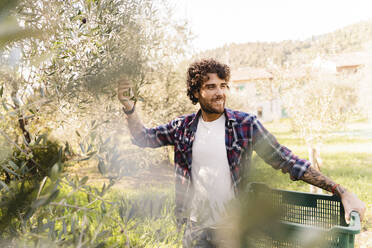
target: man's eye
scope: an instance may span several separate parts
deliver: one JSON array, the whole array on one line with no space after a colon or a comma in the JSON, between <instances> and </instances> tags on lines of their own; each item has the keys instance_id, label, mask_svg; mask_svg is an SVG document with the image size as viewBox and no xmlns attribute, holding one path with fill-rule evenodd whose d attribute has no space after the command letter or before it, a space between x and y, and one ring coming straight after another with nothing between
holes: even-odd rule
<instances>
[{"instance_id":1,"label":"man's eye","mask_svg":"<svg viewBox=\"0 0 372 248\"><path fill-rule=\"evenodd\" d=\"M215 87L212 85L207 85L207 89L213 89Z\"/></svg>"}]
</instances>

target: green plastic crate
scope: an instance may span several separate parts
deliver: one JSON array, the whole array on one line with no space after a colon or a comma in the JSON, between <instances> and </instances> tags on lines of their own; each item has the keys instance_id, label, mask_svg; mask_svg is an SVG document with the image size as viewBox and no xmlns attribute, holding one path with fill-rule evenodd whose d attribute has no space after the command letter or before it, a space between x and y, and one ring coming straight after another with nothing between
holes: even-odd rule
<instances>
[{"instance_id":1,"label":"green plastic crate","mask_svg":"<svg viewBox=\"0 0 372 248\"><path fill-rule=\"evenodd\" d=\"M356 212L352 212L350 218L350 224L346 224L344 214L344 209L339 197L322 194L315 194L300 192L272 189L261 183L251 183L249 189L249 193L257 199L270 199L270 203L274 208L282 210L278 222L280 226L268 235L261 235L255 238L255 247L337 247L342 247L349 248L354 246L355 235L360 232L361 227L359 214ZM277 233L279 229L280 235L273 235L273 233ZM307 243L314 243L311 245L304 245ZM318 244L313 241L318 240Z\"/></svg>"}]
</instances>

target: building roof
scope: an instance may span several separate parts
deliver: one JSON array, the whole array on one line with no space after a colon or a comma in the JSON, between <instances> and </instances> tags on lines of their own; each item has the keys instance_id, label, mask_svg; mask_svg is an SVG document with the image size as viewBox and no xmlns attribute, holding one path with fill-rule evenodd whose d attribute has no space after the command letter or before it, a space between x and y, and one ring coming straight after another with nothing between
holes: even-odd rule
<instances>
[{"instance_id":1,"label":"building roof","mask_svg":"<svg viewBox=\"0 0 372 248\"><path fill-rule=\"evenodd\" d=\"M357 66L367 64L372 62L372 53L368 52L354 52L352 53L346 53L335 55L330 56L328 59L336 64L336 67L355 66Z\"/></svg>"},{"instance_id":2,"label":"building roof","mask_svg":"<svg viewBox=\"0 0 372 248\"><path fill-rule=\"evenodd\" d=\"M266 69L254 67L243 67L245 68L240 68L231 72L232 75L231 80L233 82L249 81L260 80L265 80L272 79L273 75L268 71Z\"/></svg>"},{"instance_id":3,"label":"building roof","mask_svg":"<svg viewBox=\"0 0 372 248\"><path fill-rule=\"evenodd\" d=\"M333 55L328 56L322 59L319 58L322 65L322 69L326 64L329 67L333 66L334 73L337 73L338 68L353 68L368 64L372 65L372 48L371 51L357 52L346 53ZM263 68L253 67L244 67L232 71L231 76L231 82L235 83L244 82L264 80L270 80L274 78L273 74L267 70ZM303 78L318 72L317 68L313 66L300 66L296 68L292 68L281 71L280 77L288 79L296 79Z\"/></svg>"}]
</instances>

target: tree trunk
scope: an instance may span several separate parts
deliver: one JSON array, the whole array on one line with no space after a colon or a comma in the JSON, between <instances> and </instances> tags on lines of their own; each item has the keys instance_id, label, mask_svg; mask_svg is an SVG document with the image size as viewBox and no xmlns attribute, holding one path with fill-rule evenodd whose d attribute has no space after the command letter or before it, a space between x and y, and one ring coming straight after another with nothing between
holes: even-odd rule
<instances>
[{"instance_id":1,"label":"tree trunk","mask_svg":"<svg viewBox=\"0 0 372 248\"><path fill-rule=\"evenodd\" d=\"M31 142L31 138L30 134L26 128L27 122L24 118L20 110L19 112L19 116L18 120L19 126L22 131L22 133L27 143L27 145ZM13 105L14 110L19 110L20 107L18 98L17 97L17 89L15 88L12 92L11 94L14 106Z\"/></svg>"}]
</instances>

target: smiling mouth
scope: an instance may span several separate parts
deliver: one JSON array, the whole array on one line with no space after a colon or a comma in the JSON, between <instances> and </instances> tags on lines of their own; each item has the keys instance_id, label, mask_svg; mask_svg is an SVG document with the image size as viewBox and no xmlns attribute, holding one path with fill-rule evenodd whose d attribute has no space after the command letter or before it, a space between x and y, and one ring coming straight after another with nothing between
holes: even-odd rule
<instances>
[{"instance_id":1,"label":"smiling mouth","mask_svg":"<svg viewBox=\"0 0 372 248\"><path fill-rule=\"evenodd\" d=\"M222 100L217 100L212 102L215 104L218 105L223 105L224 103L224 101Z\"/></svg>"}]
</instances>

